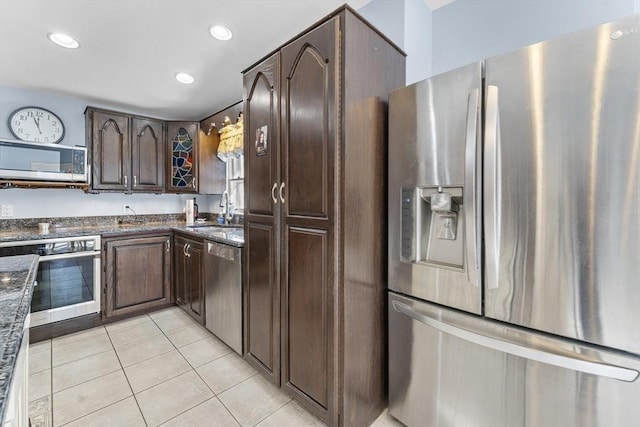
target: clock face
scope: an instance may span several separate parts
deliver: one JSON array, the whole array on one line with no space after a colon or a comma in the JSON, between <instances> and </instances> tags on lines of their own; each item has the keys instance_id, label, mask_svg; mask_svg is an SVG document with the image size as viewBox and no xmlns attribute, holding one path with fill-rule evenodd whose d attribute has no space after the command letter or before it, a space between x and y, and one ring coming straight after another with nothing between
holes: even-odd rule
<instances>
[{"instance_id":1,"label":"clock face","mask_svg":"<svg viewBox=\"0 0 640 427\"><path fill-rule=\"evenodd\" d=\"M38 107L23 107L14 111L9 117L9 127L11 132L16 138L24 141L46 143L57 143L61 141L64 136L64 126L62 121L53 113L45 109Z\"/></svg>"}]
</instances>

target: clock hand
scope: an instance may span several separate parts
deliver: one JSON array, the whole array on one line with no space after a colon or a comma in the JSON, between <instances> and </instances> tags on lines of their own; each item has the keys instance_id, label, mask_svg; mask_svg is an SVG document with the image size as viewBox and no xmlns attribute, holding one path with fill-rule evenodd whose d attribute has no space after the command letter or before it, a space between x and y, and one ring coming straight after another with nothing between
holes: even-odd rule
<instances>
[{"instance_id":1,"label":"clock hand","mask_svg":"<svg viewBox=\"0 0 640 427\"><path fill-rule=\"evenodd\" d=\"M42 133L39 126L39 119L36 119L36 117L32 116L33 119L36 124L38 130L41 135Z\"/></svg>"}]
</instances>

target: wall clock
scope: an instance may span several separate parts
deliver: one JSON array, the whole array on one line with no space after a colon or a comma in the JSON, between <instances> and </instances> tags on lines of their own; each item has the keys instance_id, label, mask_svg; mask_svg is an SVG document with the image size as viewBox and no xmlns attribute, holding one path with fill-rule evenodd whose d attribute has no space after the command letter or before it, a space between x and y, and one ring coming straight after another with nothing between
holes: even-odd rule
<instances>
[{"instance_id":1,"label":"wall clock","mask_svg":"<svg viewBox=\"0 0 640 427\"><path fill-rule=\"evenodd\" d=\"M65 131L64 125L62 121L57 115L50 111L43 108L31 106L26 106L15 110L9 117L9 128L11 132L17 139L30 142L49 143L58 143L63 139Z\"/></svg>"}]
</instances>

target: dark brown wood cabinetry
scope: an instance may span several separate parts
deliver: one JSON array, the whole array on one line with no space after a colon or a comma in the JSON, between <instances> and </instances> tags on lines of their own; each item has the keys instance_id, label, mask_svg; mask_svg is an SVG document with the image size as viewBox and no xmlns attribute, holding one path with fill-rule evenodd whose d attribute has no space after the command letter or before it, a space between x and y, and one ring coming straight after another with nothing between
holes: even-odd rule
<instances>
[{"instance_id":1,"label":"dark brown wood cabinetry","mask_svg":"<svg viewBox=\"0 0 640 427\"><path fill-rule=\"evenodd\" d=\"M280 183L279 162L279 133L280 53L276 53L244 74L245 142L245 287L245 354L250 363L276 384L280 386L280 280L279 276L280 254L280 216L281 204L277 203L278 187ZM255 143L256 132L267 130L267 150L259 157L256 152Z\"/></svg>"},{"instance_id":2,"label":"dark brown wood cabinetry","mask_svg":"<svg viewBox=\"0 0 640 427\"><path fill-rule=\"evenodd\" d=\"M87 119L87 135L91 135L92 171L92 190L111 190L126 191L129 187L128 179L130 172L130 123L129 116L99 110L87 109L86 113Z\"/></svg>"},{"instance_id":3,"label":"dark brown wood cabinetry","mask_svg":"<svg viewBox=\"0 0 640 427\"><path fill-rule=\"evenodd\" d=\"M386 101L388 92L404 85L405 63L403 53L346 6L244 73L245 143L245 254L245 338L247 360L306 407L331 425L369 425L384 407L386 219ZM267 133L266 152L260 149L259 132Z\"/></svg>"},{"instance_id":4,"label":"dark brown wood cabinetry","mask_svg":"<svg viewBox=\"0 0 640 427\"><path fill-rule=\"evenodd\" d=\"M203 266L204 246L203 242L181 235L176 234L174 237L174 278L175 300L178 305L202 324L204 324L205 317L204 271Z\"/></svg>"},{"instance_id":5,"label":"dark brown wood cabinetry","mask_svg":"<svg viewBox=\"0 0 640 427\"><path fill-rule=\"evenodd\" d=\"M92 168L91 191L152 192L162 192L164 188L164 169L165 149L164 122L158 120L128 115L121 113L88 107L86 113L88 144L91 148L91 160Z\"/></svg>"},{"instance_id":6,"label":"dark brown wood cabinetry","mask_svg":"<svg viewBox=\"0 0 640 427\"><path fill-rule=\"evenodd\" d=\"M199 122L166 122L167 154L167 170L166 191L178 193L198 193L198 161L199 163L198 152Z\"/></svg>"},{"instance_id":7,"label":"dark brown wood cabinetry","mask_svg":"<svg viewBox=\"0 0 640 427\"><path fill-rule=\"evenodd\" d=\"M104 318L136 314L171 303L171 234L166 234L149 236L125 236L114 238L105 238L103 242L103 256L105 291Z\"/></svg>"},{"instance_id":8,"label":"dark brown wood cabinetry","mask_svg":"<svg viewBox=\"0 0 640 427\"><path fill-rule=\"evenodd\" d=\"M165 177L164 172L164 123L158 120L134 117L132 119L132 144L131 170L132 178L131 187L132 191L162 192Z\"/></svg>"}]
</instances>

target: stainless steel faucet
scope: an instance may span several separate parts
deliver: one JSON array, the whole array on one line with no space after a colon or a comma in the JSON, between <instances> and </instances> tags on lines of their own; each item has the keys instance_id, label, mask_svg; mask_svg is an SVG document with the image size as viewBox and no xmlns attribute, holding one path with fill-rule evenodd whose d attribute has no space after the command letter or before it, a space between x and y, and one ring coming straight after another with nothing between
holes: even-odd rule
<instances>
[{"instance_id":1,"label":"stainless steel faucet","mask_svg":"<svg viewBox=\"0 0 640 427\"><path fill-rule=\"evenodd\" d=\"M227 190L226 190L222 192L220 206L224 208L223 215L224 213L225 222L229 222L233 216L230 211L230 207L232 204L230 201L229 194Z\"/></svg>"}]
</instances>

